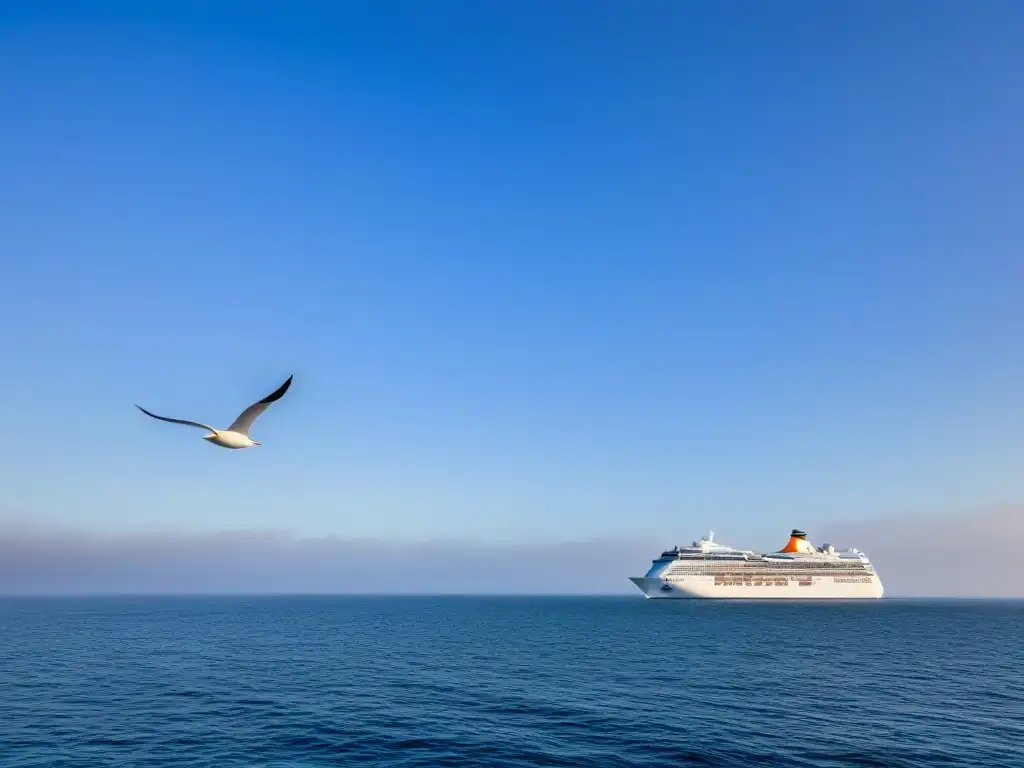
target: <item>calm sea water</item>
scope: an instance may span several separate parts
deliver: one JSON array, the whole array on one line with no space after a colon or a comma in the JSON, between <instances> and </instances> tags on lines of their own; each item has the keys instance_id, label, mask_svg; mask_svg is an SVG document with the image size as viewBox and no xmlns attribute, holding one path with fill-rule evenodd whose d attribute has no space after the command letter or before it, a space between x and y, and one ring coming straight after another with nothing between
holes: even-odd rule
<instances>
[{"instance_id":1,"label":"calm sea water","mask_svg":"<svg viewBox=\"0 0 1024 768\"><path fill-rule=\"evenodd\" d=\"M1024 602L751 603L600 598L368 598L336 597L247 598L228 597L0 600L0 765L7 766L554 766L1024 766Z\"/></svg>"}]
</instances>

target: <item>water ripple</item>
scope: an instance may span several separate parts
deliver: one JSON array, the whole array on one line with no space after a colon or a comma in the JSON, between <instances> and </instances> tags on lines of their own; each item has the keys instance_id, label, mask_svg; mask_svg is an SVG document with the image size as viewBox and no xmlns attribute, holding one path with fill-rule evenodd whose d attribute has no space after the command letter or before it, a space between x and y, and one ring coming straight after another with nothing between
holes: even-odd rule
<instances>
[{"instance_id":1,"label":"water ripple","mask_svg":"<svg viewBox=\"0 0 1024 768\"><path fill-rule=\"evenodd\" d=\"M961 766L1020 768L1024 763L1024 681L1021 677L1024 602L883 602L868 604L767 604L600 599L426 598L128 598L120 599L0 601L0 763L11 768L101 766L341 766L601 766L783 766L787 768Z\"/></svg>"}]
</instances>

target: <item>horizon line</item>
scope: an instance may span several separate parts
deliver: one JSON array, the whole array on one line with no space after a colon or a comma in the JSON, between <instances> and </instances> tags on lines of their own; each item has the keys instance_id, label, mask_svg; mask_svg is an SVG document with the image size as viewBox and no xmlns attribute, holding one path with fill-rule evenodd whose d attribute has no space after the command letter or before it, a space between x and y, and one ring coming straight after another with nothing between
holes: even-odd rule
<instances>
[{"instance_id":1,"label":"horizon line","mask_svg":"<svg viewBox=\"0 0 1024 768\"><path fill-rule=\"evenodd\" d=\"M21 599L63 599L126 598L222 598L226 597L275 598L329 597L342 598L457 598L461 597L558 599L563 598L609 598L631 600L646 600L645 596L622 593L581 593L497 592L315 592L227 592L169 592L54 592L22 593L0 592L0 600ZM926 596L904 595L885 595L880 598L696 598L687 600L659 601L666 602L737 603L871 603L880 601L905 600L925 602L948 601L1024 601L1024 596L974 595L940 595Z\"/></svg>"}]
</instances>

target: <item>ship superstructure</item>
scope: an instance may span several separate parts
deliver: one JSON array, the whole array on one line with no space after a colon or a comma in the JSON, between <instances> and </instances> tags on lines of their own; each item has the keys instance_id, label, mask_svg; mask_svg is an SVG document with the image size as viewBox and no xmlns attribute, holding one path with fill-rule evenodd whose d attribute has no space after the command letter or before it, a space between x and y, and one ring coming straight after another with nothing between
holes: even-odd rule
<instances>
[{"instance_id":1,"label":"ship superstructure","mask_svg":"<svg viewBox=\"0 0 1024 768\"><path fill-rule=\"evenodd\" d=\"M808 541L806 533L794 528L786 545L778 551L764 554L751 550L737 549L714 541L714 531L687 547L675 547L654 560L646 576L629 578L649 598L734 598L763 599L767 598L868 599L883 597L883 586L868 557L857 549L838 551L828 543L817 549Z\"/></svg>"}]
</instances>

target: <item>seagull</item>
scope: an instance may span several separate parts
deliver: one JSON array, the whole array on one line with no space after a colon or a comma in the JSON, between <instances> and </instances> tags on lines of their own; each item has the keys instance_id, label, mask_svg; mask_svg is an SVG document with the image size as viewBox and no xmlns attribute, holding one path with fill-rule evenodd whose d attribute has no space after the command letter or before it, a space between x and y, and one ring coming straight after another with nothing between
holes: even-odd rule
<instances>
[{"instance_id":1,"label":"seagull","mask_svg":"<svg viewBox=\"0 0 1024 768\"><path fill-rule=\"evenodd\" d=\"M255 419L272 403L280 399L288 389L292 381L292 375L274 392L245 409L226 430L218 430L210 426L196 422L159 416L150 412L136 404L137 408L150 417L168 422L192 426L207 430L212 433L202 438L213 444L222 447L232 449L238 449L261 445L260 443L249 438L248 432Z\"/></svg>"}]
</instances>

